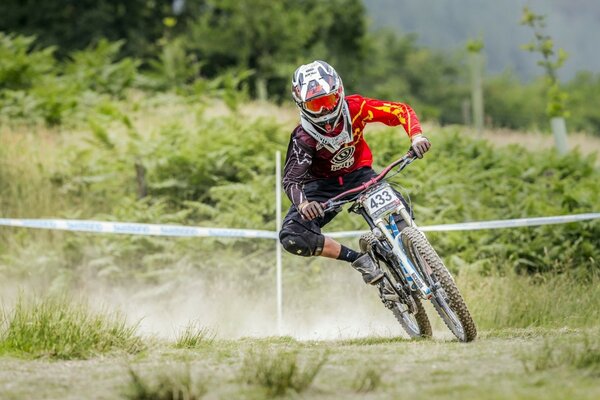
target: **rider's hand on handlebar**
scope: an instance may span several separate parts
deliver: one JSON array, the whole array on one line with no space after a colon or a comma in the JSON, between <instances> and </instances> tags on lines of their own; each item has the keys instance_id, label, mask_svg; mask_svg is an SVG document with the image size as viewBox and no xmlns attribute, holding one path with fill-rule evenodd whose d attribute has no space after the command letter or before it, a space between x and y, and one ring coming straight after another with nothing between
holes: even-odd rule
<instances>
[{"instance_id":1,"label":"rider's hand on handlebar","mask_svg":"<svg viewBox=\"0 0 600 400\"><path fill-rule=\"evenodd\" d=\"M303 218L310 221L320 216L323 217L324 215L324 211L322 205L317 201L306 201L298 206L298 210Z\"/></svg>"},{"instance_id":2,"label":"rider's hand on handlebar","mask_svg":"<svg viewBox=\"0 0 600 400\"><path fill-rule=\"evenodd\" d=\"M417 134L411 138L412 142L411 147L418 158L423 158L424 153L430 149L431 145L430 141L426 137L421 134Z\"/></svg>"}]
</instances>

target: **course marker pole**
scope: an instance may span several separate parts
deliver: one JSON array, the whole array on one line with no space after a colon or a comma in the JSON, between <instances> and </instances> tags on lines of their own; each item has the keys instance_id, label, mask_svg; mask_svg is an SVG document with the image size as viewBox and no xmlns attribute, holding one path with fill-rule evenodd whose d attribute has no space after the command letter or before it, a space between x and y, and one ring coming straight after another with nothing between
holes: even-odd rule
<instances>
[{"instance_id":1,"label":"course marker pole","mask_svg":"<svg viewBox=\"0 0 600 400\"><path fill-rule=\"evenodd\" d=\"M275 241L276 251L276 274L277 296L277 323L278 335L282 334L283 309L282 299L283 301L282 286L282 255L281 246L278 240ZM276 221L275 233L279 231L281 224L281 155L279 150L276 153Z\"/></svg>"}]
</instances>

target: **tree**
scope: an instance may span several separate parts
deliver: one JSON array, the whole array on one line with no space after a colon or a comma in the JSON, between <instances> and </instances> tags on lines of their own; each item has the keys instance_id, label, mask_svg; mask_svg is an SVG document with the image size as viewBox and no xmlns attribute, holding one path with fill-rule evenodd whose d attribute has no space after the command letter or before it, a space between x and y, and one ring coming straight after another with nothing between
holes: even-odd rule
<instances>
[{"instance_id":1,"label":"tree","mask_svg":"<svg viewBox=\"0 0 600 400\"><path fill-rule=\"evenodd\" d=\"M165 28L163 19L174 16L170 1L144 0L62 0L45 1L24 0L1 0L0 5L0 31L6 31L37 36L39 46L57 46L57 55L65 56L74 50L81 50L103 38L113 41L126 40L122 50L125 55L144 57L156 52L155 41L162 36ZM187 5L178 19L184 21L195 13L205 1L202 0L187 0ZM184 30L183 22L177 29Z\"/></svg>"},{"instance_id":2,"label":"tree","mask_svg":"<svg viewBox=\"0 0 600 400\"><path fill-rule=\"evenodd\" d=\"M567 94L560 87L560 83L557 76L557 70L562 67L567 58L566 52L562 49L558 49L557 55L554 50L554 43L551 37L544 33L545 24L545 16L538 15L531 11L528 7L524 7L521 24L533 28L535 40L523 46L525 50L539 53L543 58L537 62L544 69L547 86L547 113L551 120L552 128L555 138L557 150L561 153L566 153L568 149L566 134L565 117L567 116L566 105Z\"/></svg>"},{"instance_id":3,"label":"tree","mask_svg":"<svg viewBox=\"0 0 600 400\"><path fill-rule=\"evenodd\" d=\"M327 60L343 75L351 79L352 74L356 75L360 61L364 59L362 41L366 32L364 10L360 0L337 0L326 2L315 0L283 0L274 2L270 0L208 0L202 12L190 26L189 46L205 64L202 72L211 78L228 68L249 69L255 71L252 80L255 96L265 99L269 92L278 94L287 93L291 74L298 65L320 58Z\"/></svg>"},{"instance_id":4,"label":"tree","mask_svg":"<svg viewBox=\"0 0 600 400\"><path fill-rule=\"evenodd\" d=\"M484 111L482 82L482 78L484 67L484 57L481 50L485 47L482 39L473 39L468 41L466 47L469 54L469 60L471 72L471 95L473 118L475 129L480 136L483 132L484 118Z\"/></svg>"}]
</instances>

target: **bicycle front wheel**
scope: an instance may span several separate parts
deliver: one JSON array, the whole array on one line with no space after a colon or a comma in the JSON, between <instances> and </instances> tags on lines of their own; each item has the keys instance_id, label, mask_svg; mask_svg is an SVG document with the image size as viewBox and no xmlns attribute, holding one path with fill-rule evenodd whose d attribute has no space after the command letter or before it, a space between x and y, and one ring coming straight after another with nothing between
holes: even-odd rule
<instances>
[{"instance_id":1,"label":"bicycle front wheel","mask_svg":"<svg viewBox=\"0 0 600 400\"><path fill-rule=\"evenodd\" d=\"M441 259L423 234L414 227L404 228L401 234L404 245L411 260L424 274L431 274L436 282L440 284L438 288L432 288L434 293L431 299L433 306L451 332L462 342L469 342L475 339L477 335L476 326L453 278Z\"/></svg>"}]
</instances>

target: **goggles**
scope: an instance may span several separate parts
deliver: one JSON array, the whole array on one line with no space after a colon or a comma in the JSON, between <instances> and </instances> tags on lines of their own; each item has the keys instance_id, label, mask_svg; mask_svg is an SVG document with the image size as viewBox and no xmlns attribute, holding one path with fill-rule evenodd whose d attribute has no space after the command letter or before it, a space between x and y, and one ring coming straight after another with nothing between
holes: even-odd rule
<instances>
[{"instance_id":1,"label":"goggles","mask_svg":"<svg viewBox=\"0 0 600 400\"><path fill-rule=\"evenodd\" d=\"M313 114L318 115L324 112L330 112L334 110L338 104L340 99L339 91L330 94L317 97L310 100L305 101L302 106L307 111Z\"/></svg>"}]
</instances>

